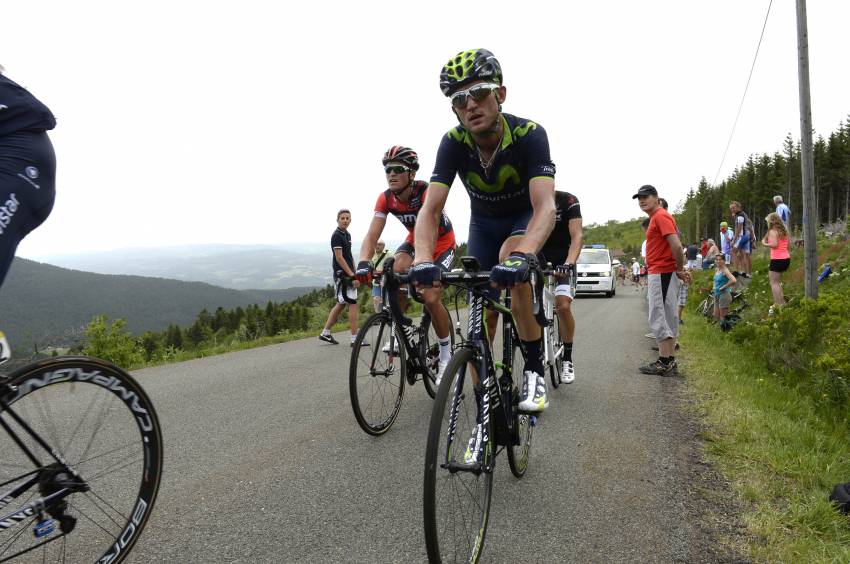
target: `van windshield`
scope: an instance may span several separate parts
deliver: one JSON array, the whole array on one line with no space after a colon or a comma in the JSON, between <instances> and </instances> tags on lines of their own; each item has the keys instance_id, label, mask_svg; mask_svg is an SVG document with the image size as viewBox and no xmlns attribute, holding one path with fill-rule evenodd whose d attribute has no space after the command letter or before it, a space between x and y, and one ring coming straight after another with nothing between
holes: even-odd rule
<instances>
[{"instance_id":1,"label":"van windshield","mask_svg":"<svg viewBox=\"0 0 850 564\"><path fill-rule=\"evenodd\" d=\"M578 264L610 264L609 254L607 250L586 249L581 251L580 255L577 261Z\"/></svg>"}]
</instances>

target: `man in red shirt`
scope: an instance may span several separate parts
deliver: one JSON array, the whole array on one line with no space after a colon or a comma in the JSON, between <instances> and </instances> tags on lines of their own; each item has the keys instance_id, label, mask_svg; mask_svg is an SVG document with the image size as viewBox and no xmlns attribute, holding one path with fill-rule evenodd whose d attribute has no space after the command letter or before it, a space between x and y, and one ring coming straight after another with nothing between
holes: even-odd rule
<instances>
[{"instance_id":1,"label":"man in red shirt","mask_svg":"<svg viewBox=\"0 0 850 564\"><path fill-rule=\"evenodd\" d=\"M674 355L674 349L679 330L678 307L678 297L681 284L690 282L690 275L684 268L684 255L675 220L660 203L657 191L652 185L643 185L633 197L638 200L639 206L651 219L647 230L646 261L649 272L648 282L649 320L651 331L658 343L659 357L656 361L639 368L641 373L665 376L675 375L677 371Z\"/></svg>"}]
</instances>

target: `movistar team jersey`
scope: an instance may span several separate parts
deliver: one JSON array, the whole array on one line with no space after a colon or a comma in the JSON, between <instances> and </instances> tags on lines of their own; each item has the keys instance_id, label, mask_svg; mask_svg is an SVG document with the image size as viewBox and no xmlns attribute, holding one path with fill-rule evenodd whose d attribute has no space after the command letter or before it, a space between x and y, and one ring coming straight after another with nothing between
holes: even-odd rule
<instances>
[{"instance_id":1,"label":"movistar team jersey","mask_svg":"<svg viewBox=\"0 0 850 564\"><path fill-rule=\"evenodd\" d=\"M48 108L25 89L0 73L0 137L20 131L44 131L53 129L56 124L55 118Z\"/></svg>"},{"instance_id":2,"label":"movistar team jersey","mask_svg":"<svg viewBox=\"0 0 850 564\"><path fill-rule=\"evenodd\" d=\"M555 167L550 157L548 138L544 128L533 121L502 113L503 131L502 141L494 157L494 162L487 173L481 163L475 143L470 133L461 125L447 132L440 145L431 181L451 186L457 173L470 196L472 215L503 216L512 216L532 209L529 193L529 180L538 177L554 178Z\"/></svg>"}]
</instances>

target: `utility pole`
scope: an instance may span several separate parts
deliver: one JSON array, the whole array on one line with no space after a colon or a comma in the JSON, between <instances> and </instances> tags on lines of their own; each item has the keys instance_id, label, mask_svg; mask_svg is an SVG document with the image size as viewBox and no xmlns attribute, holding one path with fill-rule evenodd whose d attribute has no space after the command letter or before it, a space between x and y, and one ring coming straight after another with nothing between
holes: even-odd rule
<instances>
[{"instance_id":1,"label":"utility pole","mask_svg":"<svg viewBox=\"0 0 850 564\"><path fill-rule=\"evenodd\" d=\"M806 0L796 0L797 14L798 62L801 139L802 190L803 209L804 267L805 293L807 298L818 299L818 290L816 274L817 248L816 234L817 212L815 205L813 183L813 156L811 111Z\"/></svg>"}]
</instances>

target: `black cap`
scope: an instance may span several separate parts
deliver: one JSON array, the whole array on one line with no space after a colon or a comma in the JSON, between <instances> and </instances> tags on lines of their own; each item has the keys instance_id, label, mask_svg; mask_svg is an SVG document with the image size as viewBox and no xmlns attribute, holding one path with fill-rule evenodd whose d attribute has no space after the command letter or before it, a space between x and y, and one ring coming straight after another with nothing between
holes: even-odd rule
<instances>
[{"instance_id":1,"label":"black cap","mask_svg":"<svg viewBox=\"0 0 850 564\"><path fill-rule=\"evenodd\" d=\"M657 192L656 188L651 185L644 185L639 188L637 193L633 195L633 200L641 196L658 196L658 192Z\"/></svg>"}]
</instances>

